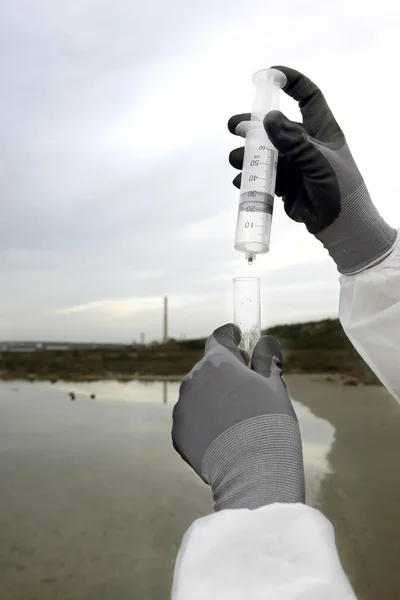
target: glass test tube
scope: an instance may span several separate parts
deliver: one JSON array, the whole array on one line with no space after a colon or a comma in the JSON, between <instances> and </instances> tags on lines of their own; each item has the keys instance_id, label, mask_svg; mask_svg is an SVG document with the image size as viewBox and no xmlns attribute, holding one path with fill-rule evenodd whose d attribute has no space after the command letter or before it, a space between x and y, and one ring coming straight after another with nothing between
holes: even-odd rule
<instances>
[{"instance_id":1,"label":"glass test tube","mask_svg":"<svg viewBox=\"0 0 400 600\"><path fill-rule=\"evenodd\" d=\"M260 278L252 277L233 278L234 323L239 326L242 332L242 336L240 348L244 349L251 355L257 342L261 335L260 293Z\"/></svg>"}]
</instances>

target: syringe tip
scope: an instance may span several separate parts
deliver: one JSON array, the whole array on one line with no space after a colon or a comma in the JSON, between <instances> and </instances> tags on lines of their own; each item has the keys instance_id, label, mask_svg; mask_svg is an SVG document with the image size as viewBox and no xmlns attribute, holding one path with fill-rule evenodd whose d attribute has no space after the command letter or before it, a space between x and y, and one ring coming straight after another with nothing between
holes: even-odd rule
<instances>
[{"instance_id":1,"label":"syringe tip","mask_svg":"<svg viewBox=\"0 0 400 600\"><path fill-rule=\"evenodd\" d=\"M246 256L247 261L249 265L252 265L256 257L257 256L253 253L247 253Z\"/></svg>"}]
</instances>

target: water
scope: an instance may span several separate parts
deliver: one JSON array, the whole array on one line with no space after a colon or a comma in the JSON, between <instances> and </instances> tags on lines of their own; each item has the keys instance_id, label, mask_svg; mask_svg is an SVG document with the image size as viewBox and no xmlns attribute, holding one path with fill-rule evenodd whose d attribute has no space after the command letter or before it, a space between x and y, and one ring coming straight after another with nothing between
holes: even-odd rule
<instances>
[{"instance_id":1,"label":"water","mask_svg":"<svg viewBox=\"0 0 400 600\"><path fill-rule=\"evenodd\" d=\"M194 519L212 511L210 491L173 450L170 437L171 409L177 399L179 384L171 382L119 382L74 383L57 383L0 382L0 576L2 600L126 600L134 598L164 599L168 597L175 559L183 533ZM321 481L330 471L327 457L334 439L334 429L328 422L314 416L310 410L295 403L303 435L309 503L317 505Z\"/></svg>"}]
</instances>

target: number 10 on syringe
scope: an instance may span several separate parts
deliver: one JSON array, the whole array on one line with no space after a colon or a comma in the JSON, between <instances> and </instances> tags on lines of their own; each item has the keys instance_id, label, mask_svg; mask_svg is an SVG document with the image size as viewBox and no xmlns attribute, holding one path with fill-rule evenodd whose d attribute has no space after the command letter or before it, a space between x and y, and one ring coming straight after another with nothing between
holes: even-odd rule
<instances>
[{"instance_id":1,"label":"number 10 on syringe","mask_svg":"<svg viewBox=\"0 0 400 600\"><path fill-rule=\"evenodd\" d=\"M238 215L235 242L235 249L244 253L250 265L258 254L268 253L269 248L277 166L278 152L269 139L263 126L264 115L271 110L279 108L279 92L286 82L286 76L277 69L268 69L257 72L253 77L253 82L257 88L250 121L242 123L237 127L245 127L246 136Z\"/></svg>"}]
</instances>

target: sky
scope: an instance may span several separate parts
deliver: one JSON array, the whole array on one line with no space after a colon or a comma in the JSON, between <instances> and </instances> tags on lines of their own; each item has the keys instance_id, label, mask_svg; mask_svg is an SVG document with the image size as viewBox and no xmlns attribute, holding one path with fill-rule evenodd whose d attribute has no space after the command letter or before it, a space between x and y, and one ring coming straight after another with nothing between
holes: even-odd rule
<instances>
[{"instance_id":1,"label":"sky","mask_svg":"<svg viewBox=\"0 0 400 600\"><path fill-rule=\"evenodd\" d=\"M206 337L215 327L232 320L232 277L253 275L261 278L262 326L337 316L339 289L337 270L322 246L300 224L289 221L278 198L275 202L270 252L250 267L233 247L239 191L230 184L236 173L228 163L229 152L243 143L228 132L226 124L231 115L251 110L254 90L251 80L253 72L274 64L290 65L318 83L343 131L377 208L393 226L400 226L400 195L395 175L398 170L399 98L400 5L397 1L337 0L332 5L312 0L253 1L246 8L242 0L149 0L141 3L128 0L15 0L3 3L0 15L0 205L0 340L50 340L130 342L145 332L146 340L161 339L163 295L169 295L170 336ZM300 117L296 102L283 96L281 109L290 119Z\"/></svg>"}]
</instances>

